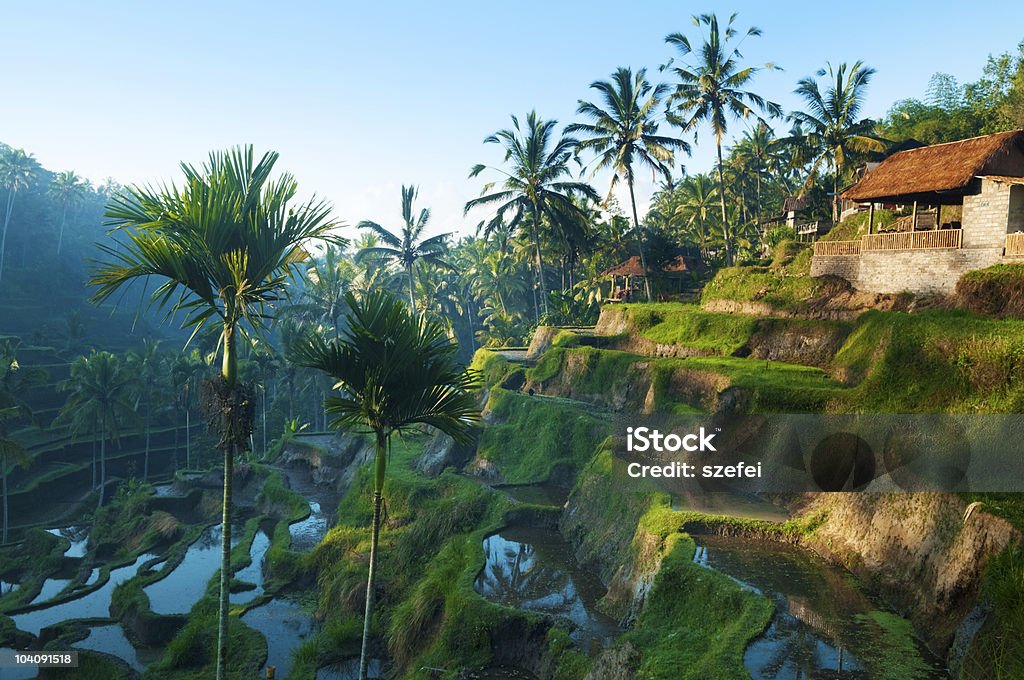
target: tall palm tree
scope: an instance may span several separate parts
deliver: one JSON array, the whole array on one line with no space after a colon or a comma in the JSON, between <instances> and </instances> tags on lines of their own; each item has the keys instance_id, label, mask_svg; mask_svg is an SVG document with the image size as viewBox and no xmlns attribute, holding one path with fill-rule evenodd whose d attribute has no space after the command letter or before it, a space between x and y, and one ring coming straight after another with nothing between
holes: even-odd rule
<instances>
[{"instance_id":1,"label":"tall palm tree","mask_svg":"<svg viewBox=\"0 0 1024 680\"><path fill-rule=\"evenodd\" d=\"M117 442L125 424L135 420L135 405L131 397L132 377L115 354L108 352L98 352L94 350L90 355L79 357L72 362L69 377L59 385L60 389L70 393L60 413L60 419L70 422L73 432L87 431L93 428L100 436L100 466L98 507L102 507L105 497L106 475L105 456L107 439Z\"/></svg>"},{"instance_id":2,"label":"tall palm tree","mask_svg":"<svg viewBox=\"0 0 1024 680\"><path fill-rule=\"evenodd\" d=\"M13 465L26 466L31 460L29 453L17 440L13 432L14 426L26 420L32 421L32 411L25 399L25 391L45 383L46 373L45 369L21 367L16 357L16 344L7 339L0 346L0 475L2 479L3 515L1 543L6 544L8 539L9 514L8 503L8 469Z\"/></svg>"},{"instance_id":3,"label":"tall palm tree","mask_svg":"<svg viewBox=\"0 0 1024 680\"><path fill-rule=\"evenodd\" d=\"M536 320L548 311L547 291L540 242L540 227L542 216L555 221L555 210L560 209L565 214L580 211L570 197L575 194L597 202L600 198L589 184L571 180L569 164L579 140L563 135L556 137L557 120L543 120L532 110L527 115L523 127L516 116L512 116L513 127L500 130L486 138L483 142L503 145L505 169L491 168L505 177L500 190L492 192L495 183L486 183L481 196L465 203L464 214L479 206L497 206L495 216L485 223L483 229L485 236L500 228L513 231L527 223L534 251L540 305L535 292L534 309ZM483 164L476 164L468 177L475 178L490 167Z\"/></svg>"},{"instance_id":4,"label":"tall palm tree","mask_svg":"<svg viewBox=\"0 0 1024 680\"><path fill-rule=\"evenodd\" d=\"M773 130L763 121L758 121L753 131L744 132L743 137L734 149L732 155L738 159L753 175L755 180L755 198L754 221L760 226L763 208L762 185L762 179L773 165L774 159L778 148Z\"/></svg>"},{"instance_id":5,"label":"tall palm tree","mask_svg":"<svg viewBox=\"0 0 1024 680\"><path fill-rule=\"evenodd\" d=\"M86 184L72 171L65 171L55 176L49 188L50 195L61 204L62 208L57 247L57 255L61 252L68 207L81 200L86 192Z\"/></svg>"},{"instance_id":6,"label":"tall palm tree","mask_svg":"<svg viewBox=\"0 0 1024 680\"><path fill-rule=\"evenodd\" d=\"M384 245L361 248L356 255L356 261L362 261L365 257L376 256L386 261L391 260L398 262L404 268L407 278L410 308L415 310L414 283L414 268L418 260L446 269L451 269L451 265L442 259L447 247L449 233L442 234L420 241L423 232L429 221L430 215L429 209L423 208L418 216L414 214L413 203L418 193L416 187L412 185L407 186L402 185L402 213L403 223L400 235L393 233L375 222L367 220L361 221L357 226L362 229L370 229Z\"/></svg>"},{"instance_id":7,"label":"tall palm tree","mask_svg":"<svg viewBox=\"0 0 1024 680\"><path fill-rule=\"evenodd\" d=\"M371 543L359 677L366 680L368 661L368 644L373 605L382 498L391 437L394 433L425 425L440 430L460 441L468 440L471 427L479 421L480 415L470 390L475 386L475 379L457 365L457 347L449 342L443 326L425 315L415 316L399 301L386 292L378 291L359 301L349 294L350 319L341 339L329 340L321 335L310 335L288 349L290 359L295 363L323 371L335 379L338 392L325 400L326 411L335 418L330 426L342 429L356 428L372 433L375 439L374 483Z\"/></svg>"},{"instance_id":8,"label":"tall palm tree","mask_svg":"<svg viewBox=\"0 0 1024 680\"><path fill-rule=\"evenodd\" d=\"M156 396L154 392L157 388L158 380L162 372L163 356L159 351L159 341L146 338L141 349L130 351L127 356L125 368L131 376L135 407L143 409L144 445L143 480L148 480L151 436L152 411Z\"/></svg>"},{"instance_id":9,"label":"tall palm tree","mask_svg":"<svg viewBox=\"0 0 1024 680\"><path fill-rule=\"evenodd\" d=\"M851 68L844 62L835 70L830 63L817 72L817 77L828 77L827 89L823 92L814 78L808 77L800 80L795 91L804 99L808 110L791 113L792 118L806 127L808 140L818 149L818 154L813 162L808 183L816 177L821 164L826 161L833 170L833 222L839 221L839 182L845 167L847 157L852 151L884 150L884 143L872 134L874 123L869 119L858 119L867 88L876 71L857 60Z\"/></svg>"},{"instance_id":10,"label":"tall palm tree","mask_svg":"<svg viewBox=\"0 0 1024 680\"><path fill-rule=\"evenodd\" d=\"M656 110L668 92L668 86L664 84L653 85L646 80L646 69L641 69L634 75L630 69L619 67L609 81L594 81L590 87L600 93L601 105L579 100L577 112L592 122L570 124L566 129L566 133L581 133L586 136L577 146L582 150L593 150L597 155L594 172L604 168L613 169L609 197L619 181L624 178L629 188L634 227L636 231L648 303L652 299L644 245L639 223L634 187L635 180L634 165L645 166L670 181L674 152L678 150L689 153L691 147L683 140L657 134Z\"/></svg>"},{"instance_id":11,"label":"tall palm tree","mask_svg":"<svg viewBox=\"0 0 1024 680\"><path fill-rule=\"evenodd\" d=\"M0 281L2 278L7 234L16 195L20 190L27 188L35 176L38 166L35 160L31 154L26 154L24 150L7 149L0 156L0 186L7 190L7 199L2 232L0 232Z\"/></svg>"},{"instance_id":12,"label":"tall palm tree","mask_svg":"<svg viewBox=\"0 0 1024 680\"><path fill-rule=\"evenodd\" d=\"M108 259L94 273L90 283L98 287L94 299L103 301L127 284L153 276L164 281L152 294L153 303L186 313L184 324L194 329L193 336L214 323L219 329L220 375L210 390L221 412L219 427L224 469L222 520L222 553L218 629L217 680L224 680L227 672L228 605L230 582L232 483L235 458L250 445L252 403L245 388L238 380L237 334L262 330L271 315L271 306L284 297L287 281L309 256L309 247L316 241L330 241L343 248L346 242L330 234L337 225L330 217L328 204L315 197L296 206L297 183L290 173L271 178L278 154L270 151L257 160L250 145L212 154L201 168L183 163L184 187L131 187L113 195L106 211L108 222L120 236L113 245L99 245Z\"/></svg>"},{"instance_id":13,"label":"tall palm tree","mask_svg":"<svg viewBox=\"0 0 1024 680\"><path fill-rule=\"evenodd\" d=\"M691 17L695 26L706 28L708 32L698 50L694 50L689 38L679 32L666 36L666 42L676 47L682 58L695 56L696 64L667 65L679 81L669 101L671 108L667 118L685 130L690 130L703 121L709 124L716 141L720 207L727 262L734 260L726 205L722 142L728 131L729 118L746 118L757 115L755 109L771 116L782 116L782 111L778 105L745 88L761 68L752 66L741 67L739 60L743 58L738 45L745 37L762 35L760 29L752 27L741 33L733 27L737 14L731 15L723 31L715 14L703 14ZM764 68L776 68L771 64L765 64Z\"/></svg>"}]
</instances>

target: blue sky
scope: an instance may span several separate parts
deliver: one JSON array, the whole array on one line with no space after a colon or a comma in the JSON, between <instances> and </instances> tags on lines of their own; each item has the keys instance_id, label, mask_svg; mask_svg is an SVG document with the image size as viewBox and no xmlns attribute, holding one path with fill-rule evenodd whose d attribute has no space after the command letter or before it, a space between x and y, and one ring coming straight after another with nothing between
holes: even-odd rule
<instances>
[{"instance_id":1,"label":"blue sky","mask_svg":"<svg viewBox=\"0 0 1024 680\"><path fill-rule=\"evenodd\" d=\"M800 103L791 93L796 81L825 64L861 59L878 70L863 113L881 116L896 99L922 96L931 73L947 71L962 81L976 80L989 54L1012 50L1024 37L1024 4L982 0L970 3L803 3L559 2L212 3L3 3L3 101L0 105L0 140L30 152L50 170L72 169L96 182L110 175L124 184L175 179L179 160L201 161L209 150L244 142L281 152L280 167L295 173L303 190L327 197L347 224L369 219L396 226L401 183L420 185L420 206L433 208L433 230L470 232L483 213L462 217L461 204L478 194L483 181L466 179L474 163L500 163L500 149L482 144L483 138L534 107L544 117L570 122L579 98L589 98L588 85L622 65L647 68L653 78L672 52L662 39L672 31L697 35L688 17L695 12L739 13L738 26L758 25L765 33L742 44L750 63L775 62L785 70L759 73L753 88L792 110ZM713 155L711 136L704 134L692 158L682 159L692 172L710 168ZM642 209L654 185L647 181L637 189ZM607 175L592 178L600 193L607 191Z\"/></svg>"}]
</instances>

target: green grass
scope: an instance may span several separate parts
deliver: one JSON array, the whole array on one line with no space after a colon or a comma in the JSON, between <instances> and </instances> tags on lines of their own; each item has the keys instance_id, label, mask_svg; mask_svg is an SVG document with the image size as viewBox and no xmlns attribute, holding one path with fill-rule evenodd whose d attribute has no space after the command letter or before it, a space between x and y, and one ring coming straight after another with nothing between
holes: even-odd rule
<instances>
[{"instance_id":1,"label":"green grass","mask_svg":"<svg viewBox=\"0 0 1024 680\"><path fill-rule=\"evenodd\" d=\"M632 320L636 332L642 337L660 344L674 344L721 355L733 354L747 343L754 332L758 319L751 316L703 312L697 305L676 303L653 303L649 304L623 304L620 309Z\"/></svg>"},{"instance_id":2,"label":"green grass","mask_svg":"<svg viewBox=\"0 0 1024 680\"><path fill-rule=\"evenodd\" d=\"M743 652L748 642L763 631L771 618L773 607L769 600L744 589L726 576L692 563L696 544L687 535L677 534L670 537L670 547L662 562L635 628L624 636L640 651L641 661L636 677L643 679L697 679L706 680L739 678L748 676L743 664Z\"/></svg>"},{"instance_id":3,"label":"green grass","mask_svg":"<svg viewBox=\"0 0 1024 680\"><path fill-rule=\"evenodd\" d=\"M564 477L572 471L580 468L589 459L597 445L608 433L608 425L590 413L580 404L547 398L534 397L492 388L489 406L497 423L483 429L480 436L477 455L497 466L506 482L520 484L547 481L559 473Z\"/></svg>"}]
</instances>

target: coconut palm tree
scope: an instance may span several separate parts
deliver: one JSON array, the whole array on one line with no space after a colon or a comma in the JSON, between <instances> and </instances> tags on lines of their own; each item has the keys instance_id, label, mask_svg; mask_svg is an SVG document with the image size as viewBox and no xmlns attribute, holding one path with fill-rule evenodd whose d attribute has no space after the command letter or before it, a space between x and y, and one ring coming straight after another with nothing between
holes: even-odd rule
<instances>
[{"instance_id":1,"label":"coconut palm tree","mask_svg":"<svg viewBox=\"0 0 1024 680\"><path fill-rule=\"evenodd\" d=\"M404 268L407 278L410 308L415 310L414 283L414 268L418 260L445 269L453 268L442 257L447 249L447 243L450 233L441 234L421 241L421 237L430 217L429 209L422 209L418 216L414 214L413 203L418 193L416 187L412 185L407 186L402 185L402 213L403 223L400 236L369 220L363 220L356 226L372 231L384 245L371 246L360 249L356 255L357 263L368 257L376 257L397 262Z\"/></svg>"},{"instance_id":2,"label":"coconut palm tree","mask_svg":"<svg viewBox=\"0 0 1024 680\"><path fill-rule=\"evenodd\" d=\"M26 154L24 150L7 149L0 154L0 186L8 191L2 232L0 232L0 281L2 278L7 234L16 195L20 190L27 188L34 179L38 166L35 160L31 154Z\"/></svg>"},{"instance_id":3,"label":"coconut palm tree","mask_svg":"<svg viewBox=\"0 0 1024 680\"><path fill-rule=\"evenodd\" d=\"M612 169L613 173L608 197L620 180L625 179L629 189L634 227L636 231L648 302L652 300L645 252L638 217L634 187L635 180L634 165L650 168L653 173L671 181L671 169L675 151L689 152L691 147L683 140L658 134L656 110L668 93L668 86L663 84L653 85L646 80L646 69L641 69L634 75L629 68L618 68L609 81L594 81L590 87L600 93L601 105L579 100L577 112L592 122L571 124L565 129L568 134L580 133L586 137L578 143L579 150L591 150L597 155L594 172L606 168Z\"/></svg>"},{"instance_id":4,"label":"coconut palm tree","mask_svg":"<svg viewBox=\"0 0 1024 680\"><path fill-rule=\"evenodd\" d=\"M61 204L62 209L57 246L57 256L61 252L68 207L82 200L87 188L85 183L72 171L65 171L55 176L49 187L49 194Z\"/></svg>"},{"instance_id":5,"label":"coconut palm tree","mask_svg":"<svg viewBox=\"0 0 1024 680\"><path fill-rule=\"evenodd\" d=\"M733 253L726 205L722 142L728 131L729 118L744 119L757 115L756 110L771 116L782 116L781 107L746 88L760 67L740 65L739 43L746 37L762 35L760 29L753 27L742 33L733 27L737 14L732 14L723 30L715 13L692 16L694 26L708 29L698 50L694 49L689 38L681 33L667 35L666 42L676 47L682 58L695 57L695 64L665 65L679 80L669 100L670 110L667 119L685 130L693 129L702 122L708 122L716 141L720 207L727 262L732 263ZM765 64L764 68L774 68L773 64Z\"/></svg>"},{"instance_id":6,"label":"coconut palm tree","mask_svg":"<svg viewBox=\"0 0 1024 680\"><path fill-rule=\"evenodd\" d=\"M44 369L22 367L17 360L15 343L7 339L0 346L0 475L2 479L3 515L1 543L6 544L8 539L9 514L8 503L8 469L13 465L26 466L31 460L29 453L17 440L13 434L13 427L25 421L32 421L32 410L24 399L26 391L44 383L47 375Z\"/></svg>"},{"instance_id":7,"label":"coconut palm tree","mask_svg":"<svg viewBox=\"0 0 1024 680\"><path fill-rule=\"evenodd\" d=\"M808 77L800 80L795 92L804 99L808 110L791 113L792 118L804 126L810 142L818 151L808 179L808 185L816 177L822 163L827 162L833 171L833 222L839 221L839 184L849 153L857 151L884 150L884 143L873 135L874 122L869 119L858 119L867 88L876 71L857 60L850 68L845 62L835 69L829 63L817 72L817 77L828 77L827 89L823 92L814 78Z\"/></svg>"},{"instance_id":8,"label":"coconut palm tree","mask_svg":"<svg viewBox=\"0 0 1024 680\"><path fill-rule=\"evenodd\" d=\"M497 206L495 216L485 223L483 229L485 237L498 229L514 231L524 225L524 217L533 244L540 304L535 290L534 309L536 320L548 311L547 291L540 242L540 227L542 216L555 221L554 210L559 209L565 214L580 211L571 198L574 194L598 202L600 198L589 184L571 180L569 164L579 140L564 135L556 137L557 121L543 119L531 110L522 127L516 116L512 116L513 127L500 130L484 139L484 143L500 144L505 149L504 159L507 169L490 168L505 177L500 190L493 192L494 183L486 183L481 196L465 203L464 214L477 207ZM472 167L469 177L476 177L490 167L482 163Z\"/></svg>"},{"instance_id":9,"label":"coconut palm tree","mask_svg":"<svg viewBox=\"0 0 1024 680\"><path fill-rule=\"evenodd\" d=\"M250 446L252 402L247 388L238 381L238 334L262 330L272 314L271 306L284 297L288 280L309 257L309 247L316 241L329 241L343 248L346 242L330 234L338 225L330 218L328 205L315 196L296 206L297 183L290 173L271 178L278 154L270 151L257 160L251 146L211 153L208 162L199 168L183 163L184 186L132 187L113 195L107 209L108 224L116 229L115 244L99 246L107 259L94 273L90 283L98 287L94 299L100 302L134 281L155 277L163 281L152 293L153 303L186 314L184 324L194 329L193 336L211 325L219 329L218 351L222 359L220 376L208 383L208 413L218 430L223 457L222 554L218 624L217 680L224 680L227 672L228 603L230 583L232 484L235 457Z\"/></svg>"},{"instance_id":10,"label":"coconut palm tree","mask_svg":"<svg viewBox=\"0 0 1024 680\"><path fill-rule=\"evenodd\" d=\"M349 324L340 339L330 340L319 334L310 335L288 348L289 359L295 363L323 371L335 379L338 392L326 399L326 412L333 416L332 427L346 430L356 428L374 434L375 444L371 546L359 678L366 678L383 491L392 435L420 426L434 427L460 441L469 439L470 429L481 417L471 391L475 384L474 378L457 365L457 347L448 341L444 327L425 315L415 316L398 300L386 292L376 291L360 301L349 295Z\"/></svg>"},{"instance_id":11,"label":"coconut palm tree","mask_svg":"<svg viewBox=\"0 0 1024 680\"><path fill-rule=\"evenodd\" d=\"M152 412L155 399L154 391L158 388L158 380L161 376L164 356L159 352L159 341L146 338L141 349L130 351L127 356L125 367L132 377L132 387L136 409L141 408L143 412L144 440L143 480L148 480L151 435Z\"/></svg>"},{"instance_id":12,"label":"coconut palm tree","mask_svg":"<svg viewBox=\"0 0 1024 680\"><path fill-rule=\"evenodd\" d=\"M679 195L679 201L675 209L676 215L684 220L684 231L688 233L689 240L700 249L702 257L706 257L710 241L708 225L712 220L711 212L718 197L718 190L712 178L706 174L699 174L686 177L676 188Z\"/></svg>"},{"instance_id":13,"label":"coconut palm tree","mask_svg":"<svg viewBox=\"0 0 1024 680\"><path fill-rule=\"evenodd\" d=\"M102 507L105 497L106 476L105 455L108 438L116 443L125 424L135 421L135 404L131 395L133 379L117 356L109 352L94 352L89 355L79 357L71 363L69 377L58 386L60 390L70 393L60 413L59 418L70 423L74 432L91 431L98 432L100 439L100 466L98 507Z\"/></svg>"}]
</instances>

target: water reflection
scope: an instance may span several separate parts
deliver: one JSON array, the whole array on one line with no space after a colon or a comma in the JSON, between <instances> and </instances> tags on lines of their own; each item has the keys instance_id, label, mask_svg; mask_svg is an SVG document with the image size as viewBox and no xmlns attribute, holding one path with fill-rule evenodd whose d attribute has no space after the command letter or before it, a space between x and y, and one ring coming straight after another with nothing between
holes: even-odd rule
<instances>
[{"instance_id":1,"label":"water reflection","mask_svg":"<svg viewBox=\"0 0 1024 680\"><path fill-rule=\"evenodd\" d=\"M139 672L143 672L148 664L159 658L159 650L137 650L126 637L120 625L114 624L93 627L86 638L78 642L74 643L73 647L107 653L124 660L130 667ZM0 678L5 677L0 673Z\"/></svg>"},{"instance_id":2,"label":"water reflection","mask_svg":"<svg viewBox=\"0 0 1024 680\"><path fill-rule=\"evenodd\" d=\"M310 514L306 519L293 523L289 527L291 538L291 549L298 552L307 552L320 543L329 528L329 519L322 510L320 503L313 501L309 501Z\"/></svg>"},{"instance_id":3,"label":"water reflection","mask_svg":"<svg viewBox=\"0 0 1024 680\"><path fill-rule=\"evenodd\" d=\"M505 529L484 539L485 564L474 585L477 592L489 599L505 605L568 619L577 626L571 636L587 650L592 644L607 645L619 631L613 621L597 612L595 604L604 595L604 588L594 575L583 572L577 568L567 544L556 530L520 527Z\"/></svg>"},{"instance_id":4,"label":"water reflection","mask_svg":"<svg viewBox=\"0 0 1024 680\"><path fill-rule=\"evenodd\" d=\"M267 666L276 666L277 677L286 678L292 666L292 655L295 649L312 634L314 626L312 616L297 602L281 596L267 603L249 610L241 618L244 623L262 633L267 642L268 650Z\"/></svg>"},{"instance_id":5,"label":"water reflection","mask_svg":"<svg viewBox=\"0 0 1024 680\"><path fill-rule=\"evenodd\" d=\"M700 536L694 560L700 564L726 574L741 584L772 599L776 611L767 630L749 645L744 656L744 664L754 680L825 677L820 674L828 670L828 677L848 678L887 677L947 678L940 662L915 641L897 640L880 622L880 617L891 616L881 612L844 571L831 567L804 551L778 544L729 538ZM893 668L894 658L905 667Z\"/></svg>"},{"instance_id":6,"label":"water reflection","mask_svg":"<svg viewBox=\"0 0 1024 680\"><path fill-rule=\"evenodd\" d=\"M42 628L67 620L89 618L109 618L109 608L112 592L116 586L134 577L143 563L155 558L153 554L145 554L138 557L132 564L112 570L108 581L101 587L82 597L41 609L17 615L12 617L18 629L38 635Z\"/></svg>"},{"instance_id":7,"label":"water reflection","mask_svg":"<svg viewBox=\"0 0 1024 680\"><path fill-rule=\"evenodd\" d=\"M144 590L150 601L151 611L160 614L187 614L204 593L208 582L220 567L222 530L220 524L206 528L189 548L180 564L164 578L148 586ZM237 531L233 531L232 545L238 544Z\"/></svg>"},{"instance_id":8,"label":"water reflection","mask_svg":"<svg viewBox=\"0 0 1024 680\"><path fill-rule=\"evenodd\" d=\"M234 604L244 604L252 601L264 593L264 557L271 540L267 533L261 529L256 533L250 548L250 564L235 573L235 579L244 582L254 584L255 588L240 592L229 594L230 602Z\"/></svg>"}]
</instances>

